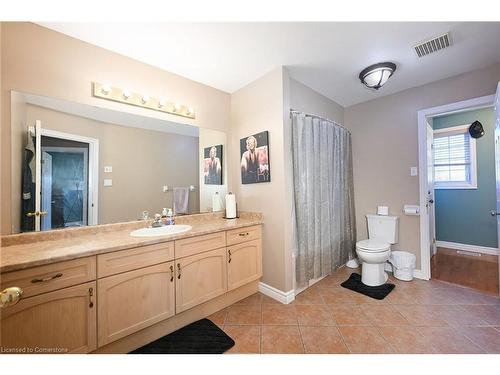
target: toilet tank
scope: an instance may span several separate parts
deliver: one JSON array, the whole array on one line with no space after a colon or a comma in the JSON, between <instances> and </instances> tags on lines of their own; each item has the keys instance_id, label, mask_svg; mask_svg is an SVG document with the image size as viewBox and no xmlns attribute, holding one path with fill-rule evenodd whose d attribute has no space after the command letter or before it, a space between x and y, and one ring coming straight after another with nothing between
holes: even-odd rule
<instances>
[{"instance_id":1,"label":"toilet tank","mask_svg":"<svg viewBox=\"0 0 500 375\"><path fill-rule=\"evenodd\" d=\"M367 217L369 238L372 239L379 239L391 244L394 244L398 242L398 226L399 218L395 216L388 216L367 214L366 217Z\"/></svg>"}]
</instances>

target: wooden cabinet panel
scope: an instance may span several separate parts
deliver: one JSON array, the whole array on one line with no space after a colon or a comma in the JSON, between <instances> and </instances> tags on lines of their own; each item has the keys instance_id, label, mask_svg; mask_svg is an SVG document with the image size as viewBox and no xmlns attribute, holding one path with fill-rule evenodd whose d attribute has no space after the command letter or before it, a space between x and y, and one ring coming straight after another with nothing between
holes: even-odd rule
<instances>
[{"instance_id":1,"label":"wooden cabinet panel","mask_svg":"<svg viewBox=\"0 0 500 375\"><path fill-rule=\"evenodd\" d=\"M244 285L261 277L262 275L262 250L261 239L251 241L231 246L227 248L228 270L228 290L232 290Z\"/></svg>"},{"instance_id":2,"label":"wooden cabinet panel","mask_svg":"<svg viewBox=\"0 0 500 375\"><path fill-rule=\"evenodd\" d=\"M96 279L96 258L94 256L67 261L60 262L2 274L0 281L0 290L10 287L20 287L23 291L23 298L25 298L40 294L91 281Z\"/></svg>"},{"instance_id":3,"label":"wooden cabinet panel","mask_svg":"<svg viewBox=\"0 0 500 375\"><path fill-rule=\"evenodd\" d=\"M180 313L204 302L219 296L227 291L227 273L226 248L215 250L177 260L176 261L176 313Z\"/></svg>"},{"instance_id":4,"label":"wooden cabinet panel","mask_svg":"<svg viewBox=\"0 0 500 375\"><path fill-rule=\"evenodd\" d=\"M88 283L28 298L22 298L16 305L10 306L1 310L0 330L1 334L0 346L5 350L11 348L27 348L34 349L33 353L86 353L96 349L96 309L95 298L96 282Z\"/></svg>"},{"instance_id":5,"label":"wooden cabinet panel","mask_svg":"<svg viewBox=\"0 0 500 375\"><path fill-rule=\"evenodd\" d=\"M175 241L175 257L176 259L193 255L211 250L218 249L226 246L226 236L225 232L218 232L211 234L188 238Z\"/></svg>"},{"instance_id":6,"label":"wooden cabinet panel","mask_svg":"<svg viewBox=\"0 0 500 375\"><path fill-rule=\"evenodd\" d=\"M262 238L261 231L261 225L257 225L249 227L237 229L227 231L227 246L229 246L244 242L246 242Z\"/></svg>"},{"instance_id":7,"label":"wooden cabinet panel","mask_svg":"<svg viewBox=\"0 0 500 375\"><path fill-rule=\"evenodd\" d=\"M149 245L136 248L98 255L97 258L97 272L99 278L104 277L145 267L170 261L174 259L174 242L169 242Z\"/></svg>"},{"instance_id":8,"label":"wooden cabinet panel","mask_svg":"<svg viewBox=\"0 0 500 375\"><path fill-rule=\"evenodd\" d=\"M98 289L98 344L102 346L174 315L175 311L174 262L168 262L100 279L97 283Z\"/></svg>"}]
</instances>

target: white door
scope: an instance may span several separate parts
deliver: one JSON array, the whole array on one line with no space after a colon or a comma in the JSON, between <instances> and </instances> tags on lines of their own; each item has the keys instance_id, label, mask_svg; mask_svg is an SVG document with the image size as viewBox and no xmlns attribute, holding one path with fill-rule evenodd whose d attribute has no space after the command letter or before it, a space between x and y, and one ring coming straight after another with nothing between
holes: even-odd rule
<instances>
[{"instance_id":1,"label":"white door","mask_svg":"<svg viewBox=\"0 0 500 375\"><path fill-rule=\"evenodd\" d=\"M429 229L430 259L436 253L435 236L435 217L434 194L434 169L433 146L433 134L432 119L427 119L426 122L427 134L426 138L427 142L427 201L426 205L429 218Z\"/></svg>"},{"instance_id":2,"label":"white door","mask_svg":"<svg viewBox=\"0 0 500 375\"><path fill-rule=\"evenodd\" d=\"M497 231L498 245L500 248L500 183L500 83L499 81L497 88L494 105L495 111L495 160L496 182L496 212L492 211L492 215L496 215L497 221ZM499 258L499 273L500 271L500 256Z\"/></svg>"},{"instance_id":3,"label":"white door","mask_svg":"<svg viewBox=\"0 0 500 375\"><path fill-rule=\"evenodd\" d=\"M51 215L52 199L52 156L46 152L42 152L42 163L41 167L42 171L41 176L42 174L41 181L42 185L41 190L41 209L40 213L41 221L41 230L43 231L52 229L52 219Z\"/></svg>"}]
</instances>

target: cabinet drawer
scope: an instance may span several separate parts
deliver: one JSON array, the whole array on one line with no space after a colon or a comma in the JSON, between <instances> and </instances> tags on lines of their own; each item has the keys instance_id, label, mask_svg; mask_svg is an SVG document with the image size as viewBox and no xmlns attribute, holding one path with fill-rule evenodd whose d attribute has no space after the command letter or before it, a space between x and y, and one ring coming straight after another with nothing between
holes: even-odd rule
<instances>
[{"instance_id":1,"label":"cabinet drawer","mask_svg":"<svg viewBox=\"0 0 500 375\"><path fill-rule=\"evenodd\" d=\"M174 256L174 242L169 242L144 246L136 248L108 253L97 256L97 273L99 278L104 277L137 269L173 260Z\"/></svg>"},{"instance_id":2,"label":"cabinet drawer","mask_svg":"<svg viewBox=\"0 0 500 375\"><path fill-rule=\"evenodd\" d=\"M24 298L75 285L91 281L96 279L96 258L94 256L35 267L24 270L11 272L2 274L0 290L10 287L18 287L22 289Z\"/></svg>"},{"instance_id":3,"label":"cabinet drawer","mask_svg":"<svg viewBox=\"0 0 500 375\"><path fill-rule=\"evenodd\" d=\"M259 225L227 231L227 244L228 246L244 242L255 240L261 238L261 226Z\"/></svg>"},{"instance_id":4,"label":"cabinet drawer","mask_svg":"<svg viewBox=\"0 0 500 375\"><path fill-rule=\"evenodd\" d=\"M189 238L175 241L175 257L176 259L197 254L211 250L221 248L226 246L226 236L224 231L216 233Z\"/></svg>"}]
</instances>

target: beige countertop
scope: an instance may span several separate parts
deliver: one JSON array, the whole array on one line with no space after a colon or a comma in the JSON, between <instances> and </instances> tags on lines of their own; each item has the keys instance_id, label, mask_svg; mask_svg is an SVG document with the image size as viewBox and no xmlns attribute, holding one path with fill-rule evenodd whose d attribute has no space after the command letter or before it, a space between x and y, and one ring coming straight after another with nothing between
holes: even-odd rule
<instances>
[{"instance_id":1,"label":"beige countertop","mask_svg":"<svg viewBox=\"0 0 500 375\"><path fill-rule=\"evenodd\" d=\"M207 234L261 224L263 223L262 215L253 213L242 213L238 219L226 220L219 214L205 214L181 217L177 219L177 224L190 224L193 230L183 233L159 237L130 237L130 232L135 229L148 226L144 223L109 224L111 225L82 228L65 233L69 230L63 230L6 236L2 237L2 246L0 250L0 273L24 269L31 267L121 250Z\"/></svg>"}]
</instances>

